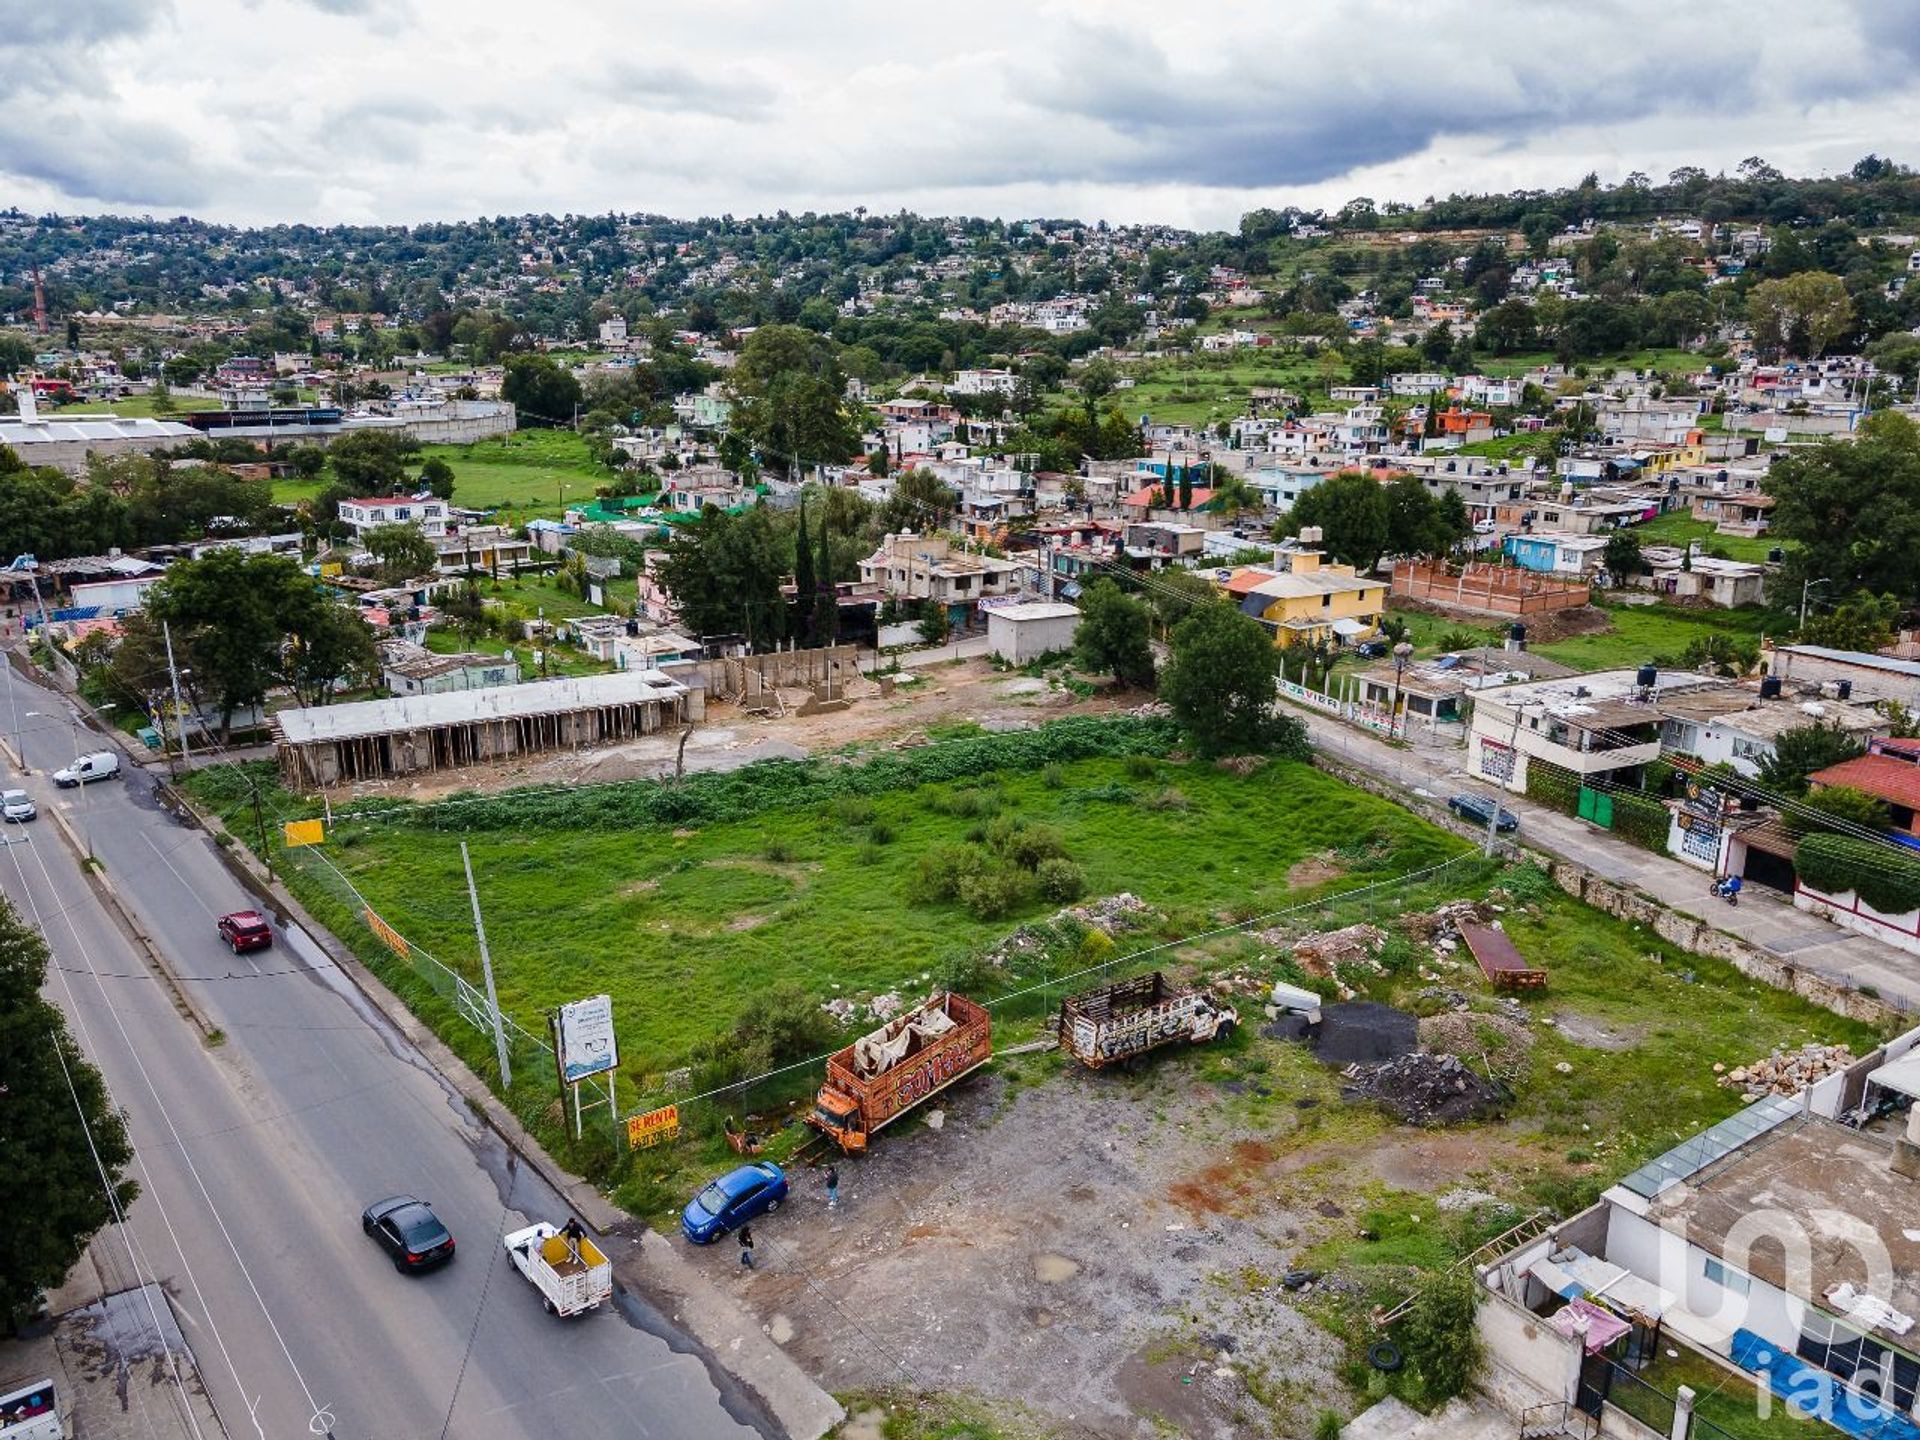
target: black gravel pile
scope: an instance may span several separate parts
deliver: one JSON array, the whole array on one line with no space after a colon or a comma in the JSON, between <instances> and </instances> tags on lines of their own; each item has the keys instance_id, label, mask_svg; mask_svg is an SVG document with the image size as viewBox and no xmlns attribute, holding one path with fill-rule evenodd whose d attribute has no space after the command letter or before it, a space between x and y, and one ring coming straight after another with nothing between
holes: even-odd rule
<instances>
[{"instance_id":1,"label":"black gravel pile","mask_svg":"<svg viewBox=\"0 0 1920 1440\"><path fill-rule=\"evenodd\" d=\"M1414 1052L1418 1046L1417 1019L1411 1014L1377 1002L1362 1001L1325 1006L1315 1046L1318 1057L1330 1065L1375 1064Z\"/></svg>"}]
</instances>

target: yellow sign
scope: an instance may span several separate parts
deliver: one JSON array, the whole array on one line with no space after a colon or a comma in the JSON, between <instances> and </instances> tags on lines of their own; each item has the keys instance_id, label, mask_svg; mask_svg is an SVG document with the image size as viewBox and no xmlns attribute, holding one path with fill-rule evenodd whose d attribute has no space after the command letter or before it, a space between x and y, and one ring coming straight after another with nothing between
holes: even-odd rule
<instances>
[{"instance_id":1,"label":"yellow sign","mask_svg":"<svg viewBox=\"0 0 1920 1440\"><path fill-rule=\"evenodd\" d=\"M325 822L319 818L299 821L290 821L283 824L284 841L288 849L324 843L325 837Z\"/></svg>"},{"instance_id":2,"label":"yellow sign","mask_svg":"<svg viewBox=\"0 0 1920 1440\"><path fill-rule=\"evenodd\" d=\"M410 958L410 946L406 939L385 922L370 907L363 910L364 917L369 927L390 949L403 958Z\"/></svg>"},{"instance_id":3,"label":"yellow sign","mask_svg":"<svg viewBox=\"0 0 1920 1440\"><path fill-rule=\"evenodd\" d=\"M644 1148L677 1138L680 1126L677 1105L670 1105L659 1109L628 1117L627 1130L630 1149Z\"/></svg>"}]
</instances>

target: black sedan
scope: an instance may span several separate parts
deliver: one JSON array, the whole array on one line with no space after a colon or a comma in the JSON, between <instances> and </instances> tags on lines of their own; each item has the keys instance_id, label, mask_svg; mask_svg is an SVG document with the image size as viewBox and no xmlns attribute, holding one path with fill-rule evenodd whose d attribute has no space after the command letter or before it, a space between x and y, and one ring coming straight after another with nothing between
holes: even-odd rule
<instances>
[{"instance_id":1,"label":"black sedan","mask_svg":"<svg viewBox=\"0 0 1920 1440\"><path fill-rule=\"evenodd\" d=\"M1450 809L1463 820L1478 827L1486 827L1498 811L1497 831L1504 833L1511 833L1519 828L1519 819L1511 812L1495 805L1492 800L1476 794L1465 793L1452 796L1447 802Z\"/></svg>"},{"instance_id":2,"label":"black sedan","mask_svg":"<svg viewBox=\"0 0 1920 1440\"><path fill-rule=\"evenodd\" d=\"M362 1213L363 1230L375 1239L388 1254L396 1268L403 1273L422 1271L453 1260L456 1242L427 1203L405 1194L375 1202Z\"/></svg>"}]
</instances>

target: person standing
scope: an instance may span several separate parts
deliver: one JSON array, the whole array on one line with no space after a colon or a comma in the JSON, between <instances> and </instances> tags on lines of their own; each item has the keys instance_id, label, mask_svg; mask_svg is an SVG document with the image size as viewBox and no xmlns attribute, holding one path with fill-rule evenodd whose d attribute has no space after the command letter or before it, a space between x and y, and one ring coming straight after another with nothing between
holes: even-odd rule
<instances>
[{"instance_id":1,"label":"person standing","mask_svg":"<svg viewBox=\"0 0 1920 1440\"><path fill-rule=\"evenodd\" d=\"M830 1163L825 1171L824 1180L828 1209L837 1209L838 1200L839 1178L836 1166Z\"/></svg>"},{"instance_id":2,"label":"person standing","mask_svg":"<svg viewBox=\"0 0 1920 1440\"><path fill-rule=\"evenodd\" d=\"M753 1252L754 1242L750 1226L742 1225L737 1236L740 1247L740 1263L744 1270L754 1270Z\"/></svg>"}]
</instances>

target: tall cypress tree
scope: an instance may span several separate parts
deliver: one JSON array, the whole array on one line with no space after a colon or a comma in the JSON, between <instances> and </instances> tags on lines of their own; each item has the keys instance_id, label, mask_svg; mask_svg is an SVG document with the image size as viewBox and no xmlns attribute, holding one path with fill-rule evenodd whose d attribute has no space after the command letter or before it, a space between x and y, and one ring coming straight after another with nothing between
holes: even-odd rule
<instances>
[{"instance_id":1,"label":"tall cypress tree","mask_svg":"<svg viewBox=\"0 0 1920 1440\"><path fill-rule=\"evenodd\" d=\"M1186 511L1192 509L1193 495L1193 481L1192 468L1190 464L1182 464L1181 471L1179 501L1181 510Z\"/></svg>"},{"instance_id":2,"label":"tall cypress tree","mask_svg":"<svg viewBox=\"0 0 1920 1440\"><path fill-rule=\"evenodd\" d=\"M806 640L814 605L816 582L813 557L805 521L805 499L803 494L801 499L795 545L793 618L792 633Z\"/></svg>"},{"instance_id":3,"label":"tall cypress tree","mask_svg":"<svg viewBox=\"0 0 1920 1440\"><path fill-rule=\"evenodd\" d=\"M823 505L821 511L817 573L817 595L813 616L813 633L816 645L831 646L838 642L838 609L830 547L827 508ZM803 528L799 542L803 550L807 544Z\"/></svg>"}]
</instances>

